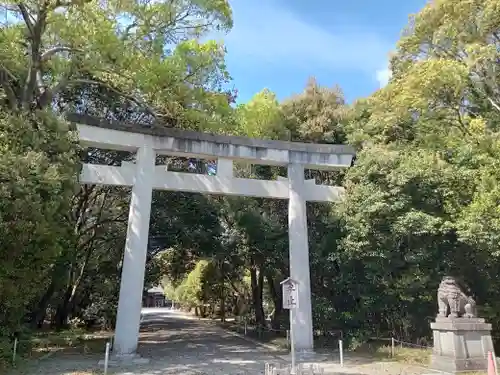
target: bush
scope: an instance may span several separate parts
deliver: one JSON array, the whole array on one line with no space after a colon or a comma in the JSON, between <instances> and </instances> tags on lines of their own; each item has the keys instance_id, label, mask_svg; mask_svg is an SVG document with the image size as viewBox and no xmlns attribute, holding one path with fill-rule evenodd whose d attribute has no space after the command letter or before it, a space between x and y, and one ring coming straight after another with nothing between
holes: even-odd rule
<instances>
[{"instance_id":1,"label":"bush","mask_svg":"<svg viewBox=\"0 0 500 375\"><path fill-rule=\"evenodd\" d=\"M27 307L35 302L46 289L53 261L63 249L73 245L72 230L65 219L70 207L71 198L75 188L79 163L77 142L67 124L50 113L40 112L25 114L10 114L0 111L0 265L0 326L4 328L0 333L0 337L3 342L22 326Z\"/></svg>"}]
</instances>

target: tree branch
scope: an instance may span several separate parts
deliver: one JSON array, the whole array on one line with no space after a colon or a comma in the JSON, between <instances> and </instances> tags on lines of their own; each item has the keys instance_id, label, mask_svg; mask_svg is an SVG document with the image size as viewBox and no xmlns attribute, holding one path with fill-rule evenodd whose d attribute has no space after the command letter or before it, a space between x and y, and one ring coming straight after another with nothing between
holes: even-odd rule
<instances>
[{"instance_id":1,"label":"tree branch","mask_svg":"<svg viewBox=\"0 0 500 375\"><path fill-rule=\"evenodd\" d=\"M52 56L60 52L82 52L82 50L69 47L62 46L58 46L50 49L41 54L41 61L44 62L48 61Z\"/></svg>"},{"instance_id":2,"label":"tree branch","mask_svg":"<svg viewBox=\"0 0 500 375\"><path fill-rule=\"evenodd\" d=\"M27 27L29 32L30 32L30 36L33 36L33 20L32 20L27 8L26 7L23 3L19 3L17 4L23 19Z\"/></svg>"},{"instance_id":3,"label":"tree branch","mask_svg":"<svg viewBox=\"0 0 500 375\"><path fill-rule=\"evenodd\" d=\"M128 38L130 32L133 28L138 26L138 23L134 22L133 22L125 28L124 32L121 38L123 42L124 41Z\"/></svg>"},{"instance_id":4,"label":"tree branch","mask_svg":"<svg viewBox=\"0 0 500 375\"><path fill-rule=\"evenodd\" d=\"M456 107L455 110L457 116L457 120L460 126L459 127L465 135L467 135L471 137L473 136L469 130L466 124L464 123L461 112L460 113L460 108Z\"/></svg>"},{"instance_id":5,"label":"tree branch","mask_svg":"<svg viewBox=\"0 0 500 375\"><path fill-rule=\"evenodd\" d=\"M500 112L500 107L491 97L487 96L487 98L490 103L496 110Z\"/></svg>"},{"instance_id":6,"label":"tree branch","mask_svg":"<svg viewBox=\"0 0 500 375\"><path fill-rule=\"evenodd\" d=\"M128 218L126 214L128 214L128 212L124 212L123 214L115 218L111 218L104 220L98 219L97 223L94 224L86 228L79 233L80 237L88 234L91 232L95 233L91 236L95 238L97 230L100 229L107 224L127 223L128 222ZM102 208L99 210L103 210Z\"/></svg>"},{"instance_id":7,"label":"tree branch","mask_svg":"<svg viewBox=\"0 0 500 375\"><path fill-rule=\"evenodd\" d=\"M69 81L67 78L63 78L51 88L46 89L42 94L39 99L39 105L42 109L51 104L52 101L54 96L56 95L69 85Z\"/></svg>"},{"instance_id":8,"label":"tree branch","mask_svg":"<svg viewBox=\"0 0 500 375\"><path fill-rule=\"evenodd\" d=\"M246 295L245 291L241 292L236 286L236 285L232 279L229 276L225 275L226 280L228 281L231 287L236 294L240 296L246 296Z\"/></svg>"},{"instance_id":9,"label":"tree branch","mask_svg":"<svg viewBox=\"0 0 500 375\"><path fill-rule=\"evenodd\" d=\"M23 17L29 26L31 35L30 36L29 41L31 48L30 52L31 56L29 71L24 87L21 101L22 105L26 110L30 107L33 99L34 91L37 88L41 89L43 86L43 82L40 82L41 76L41 66L40 51L42 40L42 35L45 29L48 7L47 9L48 3L43 4L39 9L35 24L31 23L28 15ZM27 11L23 4L19 4L19 9Z\"/></svg>"},{"instance_id":10,"label":"tree branch","mask_svg":"<svg viewBox=\"0 0 500 375\"><path fill-rule=\"evenodd\" d=\"M91 197L96 189L96 185L82 185L79 191L75 196L73 200L76 198L78 200L72 202L74 209L70 212L74 215L72 218L75 224L74 227L74 234L78 234L81 230L84 225L85 220L85 213L90 205L94 202L96 198L94 194L93 201Z\"/></svg>"},{"instance_id":11,"label":"tree branch","mask_svg":"<svg viewBox=\"0 0 500 375\"><path fill-rule=\"evenodd\" d=\"M495 102L491 96L494 92L491 88L486 82L486 78L484 73L482 78L481 76L479 80L474 80L473 79L471 88L476 92L479 98L482 94L486 99L492 106L495 110L500 112L500 105L496 102Z\"/></svg>"},{"instance_id":12,"label":"tree branch","mask_svg":"<svg viewBox=\"0 0 500 375\"><path fill-rule=\"evenodd\" d=\"M18 100L16 96L13 88L10 82L16 80L12 73L10 73L8 69L0 65L0 83L3 88L9 102L10 107L13 111L17 109Z\"/></svg>"},{"instance_id":13,"label":"tree branch","mask_svg":"<svg viewBox=\"0 0 500 375\"><path fill-rule=\"evenodd\" d=\"M74 79L70 80L64 77L60 82L55 85L52 89L47 89L41 96L39 102L41 107L43 108L50 104L54 96L55 95L70 86L81 84L98 85L103 87L131 101L140 106L144 107L149 113L155 117L161 117L155 110L145 103L137 98L131 95L126 94L104 82L88 79Z\"/></svg>"}]
</instances>

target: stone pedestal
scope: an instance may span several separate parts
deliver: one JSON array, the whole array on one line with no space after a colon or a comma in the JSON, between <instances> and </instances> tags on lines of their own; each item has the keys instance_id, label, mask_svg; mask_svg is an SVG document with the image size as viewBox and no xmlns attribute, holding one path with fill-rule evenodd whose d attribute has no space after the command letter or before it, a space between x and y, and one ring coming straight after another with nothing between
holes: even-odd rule
<instances>
[{"instance_id":1,"label":"stone pedestal","mask_svg":"<svg viewBox=\"0 0 500 375\"><path fill-rule=\"evenodd\" d=\"M437 317L435 322L430 324L433 331L434 346L431 358L431 368L437 370L454 374L466 372L481 371L487 371L487 360L489 351L494 352L491 334L491 324L485 323L485 320L481 318L449 318Z\"/></svg>"},{"instance_id":2,"label":"stone pedestal","mask_svg":"<svg viewBox=\"0 0 500 375\"><path fill-rule=\"evenodd\" d=\"M297 351L295 354L295 360L297 364L312 364L327 361L331 359L331 354L325 354L309 351ZM291 353L285 355L281 355L280 358L290 363L291 361Z\"/></svg>"},{"instance_id":3,"label":"stone pedestal","mask_svg":"<svg viewBox=\"0 0 500 375\"><path fill-rule=\"evenodd\" d=\"M116 366L139 365L148 364L151 360L148 358L144 358L137 354L128 354L122 355L119 354L115 355L111 355L108 361L108 366L111 367ZM105 366L105 359L98 361L98 366Z\"/></svg>"}]
</instances>

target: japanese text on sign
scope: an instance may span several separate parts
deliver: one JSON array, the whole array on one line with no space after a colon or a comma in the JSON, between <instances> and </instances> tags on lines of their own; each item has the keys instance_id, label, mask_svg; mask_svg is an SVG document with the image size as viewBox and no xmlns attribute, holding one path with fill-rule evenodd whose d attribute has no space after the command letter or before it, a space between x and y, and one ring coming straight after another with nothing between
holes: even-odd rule
<instances>
[{"instance_id":1,"label":"japanese text on sign","mask_svg":"<svg viewBox=\"0 0 500 375\"><path fill-rule=\"evenodd\" d=\"M283 308L286 309L293 309L297 308L298 304L298 287L295 283L291 282L287 282L282 285L283 291Z\"/></svg>"}]
</instances>

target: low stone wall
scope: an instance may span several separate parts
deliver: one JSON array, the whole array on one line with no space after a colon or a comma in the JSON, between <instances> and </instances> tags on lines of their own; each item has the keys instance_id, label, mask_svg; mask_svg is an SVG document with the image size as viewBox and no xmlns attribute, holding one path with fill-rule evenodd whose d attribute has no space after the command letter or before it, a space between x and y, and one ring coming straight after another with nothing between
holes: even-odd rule
<instances>
[{"instance_id":1,"label":"low stone wall","mask_svg":"<svg viewBox=\"0 0 500 375\"><path fill-rule=\"evenodd\" d=\"M324 370L319 365L315 364L303 365L305 364L297 364L295 374L298 375L320 375L324 374ZM291 375L291 365L284 366L280 365L275 365L266 363L265 371L265 375Z\"/></svg>"}]
</instances>

